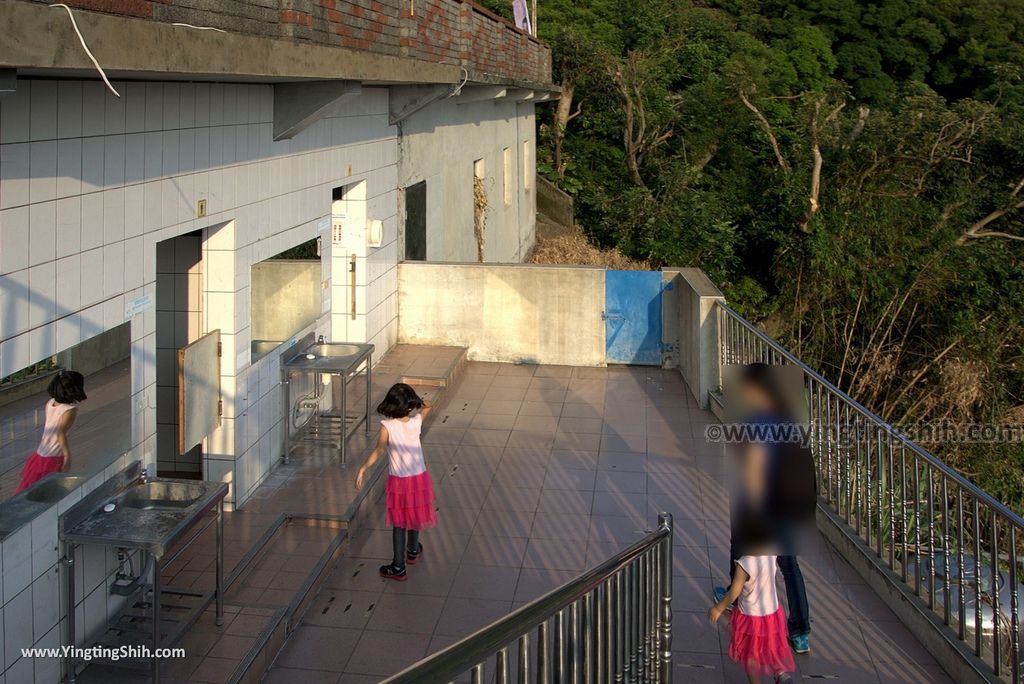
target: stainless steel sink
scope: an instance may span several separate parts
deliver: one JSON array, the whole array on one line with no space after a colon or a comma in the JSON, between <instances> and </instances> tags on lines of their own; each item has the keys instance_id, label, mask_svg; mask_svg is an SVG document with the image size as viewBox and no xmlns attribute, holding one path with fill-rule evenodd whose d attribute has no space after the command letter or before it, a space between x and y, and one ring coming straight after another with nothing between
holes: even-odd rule
<instances>
[{"instance_id":1,"label":"stainless steel sink","mask_svg":"<svg viewBox=\"0 0 1024 684\"><path fill-rule=\"evenodd\" d=\"M204 487L187 483L166 481L154 481L133 485L115 500L116 504L129 508L141 510L180 509L187 508L196 502L205 492Z\"/></svg>"},{"instance_id":2,"label":"stainless steel sink","mask_svg":"<svg viewBox=\"0 0 1024 684\"><path fill-rule=\"evenodd\" d=\"M84 544L140 550L147 556L133 591L139 591L145 601L125 604L127 611L113 618L107 626L118 625L118 629L104 632L121 645L134 644L142 637L152 649L172 646L206 609L211 601L216 600L216 625L223 623L223 502L229 488L224 482L150 478L140 461L135 461L87 494L58 518L58 537L63 542L65 558L74 558L77 545ZM177 590L162 587L162 567L169 552L181 541L183 548L195 542L205 528L216 523L215 592L211 593L193 589ZM76 572L65 573L64 608L67 615L74 615L76 603ZM167 619L161 608L164 591L173 597L174 619ZM149 658L151 681L159 683L159 658ZM186 540L186 535L214 511L217 517ZM66 628L67 643L76 643L75 621L71 619ZM65 672L75 672L76 657L68 655ZM130 613L133 628L125 631L123 618ZM151 637L146 639L141 634L151 630Z\"/></svg>"},{"instance_id":3,"label":"stainless steel sink","mask_svg":"<svg viewBox=\"0 0 1024 684\"><path fill-rule=\"evenodd\" d=\"M365 423L367 437L370 433L369 417L372 391L371 386L373 343L326 342L322 335L316 342L310 332L289 346L281 356L282 416L285 425L296 425L297 404L292 404L291 383L293 375L329 374L340 380L333 387L340 395L331 402L332 410L328 412L315 411L298 430L297 438L337 445L342 468L346 465L345 442L359 424ZM347 401L347 386L365 365L366 413L352 412ZM284 462L289 463L292 440L292 430L284 430ZM321 382L310 380L314 385L314 395L319 406Z\"/></svg>"},{"instance_id":4,"label":"stainless steel sink","mask_svg":"<svg viewBox=\"0 0 1024 684\"><path fill-rule=\"evenodd\" d=\"M30 501L41 503L54 503L62 499L81 483L82 477L70 475L58 475L44 480L27 492L25 498Z\"/></svg>"},{"instance_id":5,"label":"stainless steel sink","mask_svg":"<svg viewBox=\"0 0 1024 684\"><path fill-rule=\"evenodd\" d=\"M313 354L319 357L349 357L362 355L365 350L365 345L361 345L345 343L326 343L322 344L316 344L306 349L304 354Z\"/></svg>"}]
</instances>

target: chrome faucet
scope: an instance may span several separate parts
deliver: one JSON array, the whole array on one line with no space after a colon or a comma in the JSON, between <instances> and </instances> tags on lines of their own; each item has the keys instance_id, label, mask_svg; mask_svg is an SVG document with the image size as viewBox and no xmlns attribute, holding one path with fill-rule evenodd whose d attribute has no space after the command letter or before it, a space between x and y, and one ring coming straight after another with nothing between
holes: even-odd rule
<instances>
[{"instance_id":1,"label":"chrome faucet","mask_svg":"<svg viewBox=\"0 0 1024 684\"><path fill-rule=\"evenodd\" d=\"M325 339L323 335L322 334L318 336L317 343L319 345L321 345L325 343Z\"/></svg>"},{"instance_id":2,"label":"chrome faucet","mask_svg":"<svg viewBox=\"0 0 1024 684\"><path fill-rule=\"evenodd\" d=\"M148 472L146 468L142 468L140 472L140 483L145 484L149 482Z\"/></svg>"}]
</instances>

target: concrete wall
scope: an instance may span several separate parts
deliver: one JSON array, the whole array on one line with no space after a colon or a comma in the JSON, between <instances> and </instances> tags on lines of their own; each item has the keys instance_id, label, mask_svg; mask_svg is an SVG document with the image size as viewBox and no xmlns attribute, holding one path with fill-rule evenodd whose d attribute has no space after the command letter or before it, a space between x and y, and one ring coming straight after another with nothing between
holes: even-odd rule
<instances>
[{"instance_id":1,"label":"concrete wall","mask_svg":"<svg viewBox=\"0 0 1024 684\"><path fill-rule=\"evenodd\" d=\"M252 340L286 341L317 320L321 314L321 261L272 259L252 265L251 276L251 296Z\"/></svg>"},{"instance_id":2,"label":"concrete wall","mask_svg":"<svg viewBox=\"0 0 1024 684\"><path fill-rule=\"evenodd\" d=\"M404 188L421 181L427 183L427 261L477 262L478 258L473 219L474 203L473 187L474 161L484 160L486 190L488 197L484 260L488 262L520 262L529 254L535 241L536 194L532 180L535 175L535 131L534 104L502 100L457 104L457 100L443 99L422 109L400 125L400 143L399 186ZM505 177L504 151L507 147L511 155L511 202L505 203ZM404 257L404 232L400 246Z\"/></svg>"},{"instance_id":3,"label":"concrete wall","mask_svg":"<svg viewBox=\"0 0 1024 684\"><path fill-rule=\"evenodd\" d=\"M84 341L74 347L61 351L56 357L56 365L61 368L76 370L87 376L130 357L131 332L128 323L118 327ZM56 371L42 373L27 380L5 386L0 394L0 406L4 406L29 396L46 391Z\"/></svg>"},{"instance_id":4,"label":"concrete wall","mask_svg":"<svg viewBox=\"0 0 1024 684\"><path fill-rule=\"evenodd\" d=\"M409 262L398 266L399 306L399 341L404 343L467 346L469 359L488 361L601 366L605 364L605 324L601 317L605 294L605 272L604 268L520 265L440 264Z\"/></svg>"},{"instance_id":5,"label":"concrete wall","mask_svg":"<svg viewBox=\"0 0 1024 684\"><path fill-rule=\"evenodd\" d=\"M699 268L681 268L677 269L663 269L663 280L671 282L672 287L663 297L664 343L672 349L666 360L666 365L678 367L685 381L702 408L708 408L708 393L721 384L715 302L724 302L724 296Z\"/></svg>"},{"instance_id":6,"label":"concrete wall","mask_svg":"<svg viewBox=\"0 0 1024 684\"><path fill-rule=\"evenodd\" d=\"M537 195L537 212L542 214L566 231L574 227L574 202L572 197L561 190L554 184L539 175L536 179ZM553 234L545 237L553 237Z\"/></svg>"},{"instance_id":7,"label":"concrete wall","mask_svg":"<svg viewBox=\"0 0 1024 684\"><path fill-rule=\"evenodd\" d=\"M57 363L60 367L79 371L87 376L112 365L129 357L130 353L131 335L130 325L125 324L114 328L100 335L84 340L80 344L61 352L57 356Z\"/></svg>"},{"instance_id":8,"label":"concrete wall","mask_svg":"<svg viewBox=\"0 0 1024 684\"><path fill-rule=\"evenodd\" d=\"M75 9L84 33L108 70L142 70L148 55L137 47L151 44L162 58L175 60L174 49L160 50L160 37L183 42L177 50L195 60L191 68L219 69L227 62L235 74L266 73L262 60L268 45L246 45L238 40L273 39L287 47L301 43L308 47L330 46L342 62L390 59L393 80L423 82L423 74L440 62L467 67L474 81L549 84L551 80L551 52L548 46L494 14L466 0L344 0L237 0L199 3L187 0L91 0L72 4L86 9ZM18 21L11 21L12 36L1 32L9 25L0 25L0 61L16 66L58 66L51 63L64 57L40 56L41 61L25 60L25 56L34 52L31 36L51 35L56 45L76 41L66 17L49 9L45 0L26 2L6 0L18 13ZM174 21L226 30L229 41L206 41L209 35L170 27ZM35 15L53 22L52 31L39 31ZM235 59L225 60L216 51L226 44ZM159 71L173 68L165 63ZM122 41L127 34L134 40Z\"/></svg>"}]
</instances>

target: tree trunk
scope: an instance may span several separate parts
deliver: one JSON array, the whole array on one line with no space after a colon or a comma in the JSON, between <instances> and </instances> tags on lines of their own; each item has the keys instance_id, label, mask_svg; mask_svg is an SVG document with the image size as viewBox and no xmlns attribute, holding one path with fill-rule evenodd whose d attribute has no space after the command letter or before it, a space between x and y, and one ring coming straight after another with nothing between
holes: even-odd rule
<instances>
[{"instance_id":1,"label":"tree trunk","mask_svg":"<svg viewBox=\"0 0 1024 684\"><path fill-rule=\"evenodd\" d=\"M646 189L646 185L644 182L639 170L638 148L639 146L634 138L634 109L633 102L626 96L624 103L624 117L623 138L627 165L630 172L630 177L636 186Z\"/></svg>"},{"instance_id":2,"label":"tree trunk","mask_svg":"<svg viewBox=\"0 0 1024 684\"><path fill-rule=\"evenodd\" d=\"M556 172L559 180L564 179L564 165L562 151L562 147L568 123L571 117L571 109L573 101L575 86L574 82L567 80L561 84L562 92L556 108L552 134L553 138L554 162Z\"/></svg>"}]
</instances>

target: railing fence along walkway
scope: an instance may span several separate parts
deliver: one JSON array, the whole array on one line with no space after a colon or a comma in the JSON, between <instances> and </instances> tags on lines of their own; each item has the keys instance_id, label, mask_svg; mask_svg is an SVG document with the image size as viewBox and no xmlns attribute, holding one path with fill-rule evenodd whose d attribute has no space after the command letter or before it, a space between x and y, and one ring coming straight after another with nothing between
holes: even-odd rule
<instances>
[{"instance_id":1,"label":"railing fence along walkway","mask_svg":"<svg viewBox=\"0 0 1024 684\"><path fill-rule=\"evenodd\" d=\"M488 666L493 665L497 684L537 682L619 682L668 683L672 681L672 516L661 513L657 530L581 576L518 609L507 616L384 681L389 684L410 684L421 682L450 682L469 672L473 684L489 681Z\"/></svg>"},{"instance_id":2,"label":"railing fence along walkway","mask_svg":"<svg viewBox=\"0 0 1024 684\"><path fill-rule=\"evenodd\" d=\"M721 301L717 305L718 341L721 365L754 363L793 364L801 369L809 407L811 447L816 460L821 501L841 520L848 525L871 552L935 613L942 625L976 656L988 663L995 676L1021 683L1019 579L1019 546L1024 537L1024 520L1009 509L829 382Z\"/></svg>"}]
</instances>

